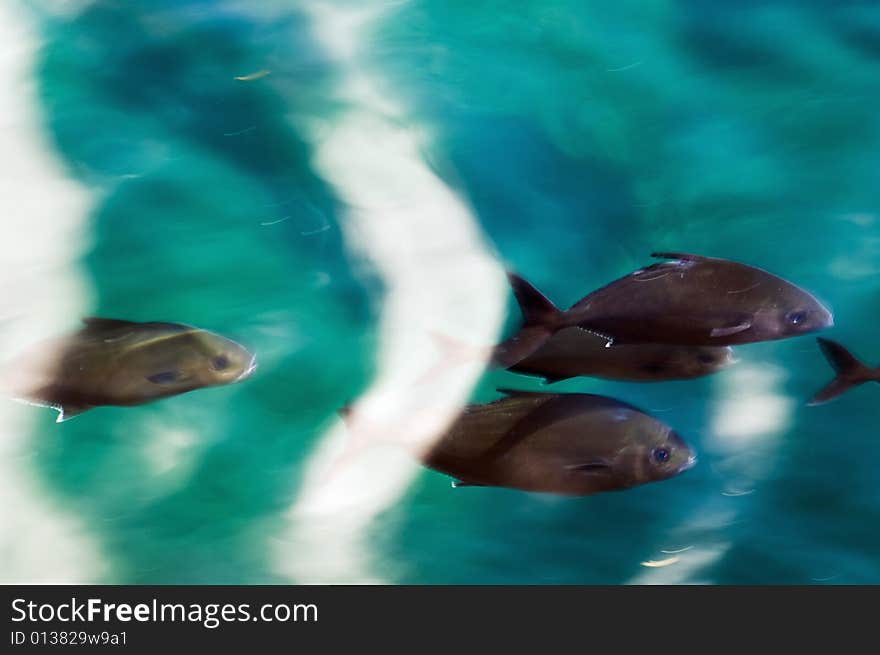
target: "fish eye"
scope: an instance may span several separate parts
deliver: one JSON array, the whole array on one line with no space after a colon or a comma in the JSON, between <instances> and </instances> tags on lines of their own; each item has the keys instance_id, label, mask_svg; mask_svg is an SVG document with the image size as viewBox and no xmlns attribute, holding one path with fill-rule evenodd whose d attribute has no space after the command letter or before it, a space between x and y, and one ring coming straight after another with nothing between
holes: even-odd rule
<instances>
[{"instance_id":1,"label":"fish eye","mask_svg":"<svg viewBox=\"0 0 880 655\"><path fill-rule=\"evenodd\" d=\"M788 313L785 317L788 323L795 326L799 325L805 322L808 316L807 312L803 310L796 310Z\"/></svg>"},{"instance_id":2,"label":"fish eye","mask_svg":"<svg viewBox=\"0 0 880 655\"><path fill-rule=\"evenodd\" d=\"M670 453L668 449L664 448L655 448L652 452L652 457L656 462L660 463L664 463L668 461L670 457Z\"/></svg>"},{"instance_id":3,"label":"fish eye","mask_svg":"<svg viewBox=\"0 0 880 655\"><path fill-rule=\"evenodd\" d=\"M698 355L698 362L705 364L710 364L715 362L714 357L710 354L706 353L702 353Z\"/></svg>"},{"instance_id":4,"label":"fish eye","mask_svg":"<svg viewBox=\"0 0 880 655\"><path fill-rule=\"evenodd\" d=\"M224 355L216 356L212 361L212 368L216 370L221 371L227 368L230 363L228 357Z\"/></svg>"}]
</instances>

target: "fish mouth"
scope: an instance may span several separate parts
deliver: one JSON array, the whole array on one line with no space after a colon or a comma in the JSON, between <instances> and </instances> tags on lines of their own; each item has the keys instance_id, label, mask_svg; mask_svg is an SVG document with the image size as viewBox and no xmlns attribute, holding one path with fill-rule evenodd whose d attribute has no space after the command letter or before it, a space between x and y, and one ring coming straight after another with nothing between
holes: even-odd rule
<instances>
[{"instance_id":1,"label":"fish mouth","mask_svg":"<svg viewBox=\"0 0 880 655\"><path fill-rule=\"evenodd\" d=\"M696 454L691 454L685 463L683 463L679 469L679 473L686 471L694 467L697 463L698 459Z\"/></svg>"},{"instance_id":2,"label":"fish mouth","mask_svg":"<svg viewBox=\"0 0 880 655\"><path fill-rule=\"evenodd\" d=\"M242 372L239 376L235 378L234 382L238 382L248 378L254 373L258 366L256 359L256 356L254 356L249 363L248 368Z\"/></svg>"},{"instance_id":3,"label":"fish mouth","mask_svg":"<svg viewBox=\"0 0 880 655\"><path fill-rule=\"evenodd\" d=\"M830 308L822 303L818 303L820 309L822 314L822 318L820 322L820 329L825 329L834 327L835 323L833 313Z\"/></svg>"}]
</instances>

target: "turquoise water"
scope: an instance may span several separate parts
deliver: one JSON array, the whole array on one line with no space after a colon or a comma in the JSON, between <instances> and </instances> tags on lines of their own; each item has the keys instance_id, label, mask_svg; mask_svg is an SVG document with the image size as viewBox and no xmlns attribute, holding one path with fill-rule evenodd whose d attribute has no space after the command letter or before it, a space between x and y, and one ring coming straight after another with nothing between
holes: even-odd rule
<instances>
[{"instance_id":1,"label":"turquoise water","mask_svg":"<svg viewBox=\"0 0 880 655\"><path fill-rule=\"evenodd\" d=\"M71 263L89 291L81 312L137 320L175 320L211 329L249 345L260 356L260 370L243 384L201 391L137 408L102 408L60 425L52 412L26 408L31 423L19 459L54 512L80 527L95 573L72 567L54 577L114 583L271 583L328 579L302 564L293 575L281 560L313 560L285 537L310 458L342 406L368 389L377 372L384 301L394 283L352 240L346 217L357 208L322 155L325 138L366 100L340 91L357 65L381 98L398 105L387 125L428 135L417 153L438 184L463 198L489 256L523 274L562 306L647 262L653 250L697 252L759 265L803 285L833 307L837 325L829 335L878 364L874 317L880 315L880 113L880 8L869 2L578 2L574 1L333 3L251 1L145 0L60 3L25 3L38 42L31 68L41 133L62 171L92 198ZM451 489L447 477L423 470L362 529L363 570L333 581L413 583L611 583L650 582L856 584L880 582L880 465L876 459L878 387L865 385L826 407L806 408L803 403L832 376L812 337L805 338L738 348L739 364L709 379L648 385L574 379L553 389L607 394L637 404L673 425L700 453L699 465L679 478L623 492L571 500L498 489ZM353 59L334 51L323 6L345 15L381 8L364 23ZM469 392L475 401L494 399L496 386L541 387L535 379L492 371ZM391 140L376 139L377 162L400 156ZM440 258L410 262L414 267L456 265ZM3 579L29 577L9 564ZM509 331L519 317L507 299ZM359 484L382 484L381 473Z\"/></svg>"}]
</instances>

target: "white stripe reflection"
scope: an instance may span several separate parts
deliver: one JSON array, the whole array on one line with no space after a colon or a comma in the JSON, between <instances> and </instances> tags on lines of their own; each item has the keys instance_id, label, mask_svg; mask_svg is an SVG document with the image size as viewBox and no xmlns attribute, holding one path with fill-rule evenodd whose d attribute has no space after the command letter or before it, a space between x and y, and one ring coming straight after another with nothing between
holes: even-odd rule
<instances>
[{"instance_id":1,"label":"white stripe reflection","mask_svg":"<svg viewBox=\"0 0 880 655\"><path fill-rule=\"evenodd\" d=\"M388 573L379 573L368 530L375 517L399 501L419 469L411 453L427 447L462 408L481 372L483 363L476 360L450 369L437 368L439 353L431 333L444 333L468 343L490 344L496 339L504 317L507 289L502 271L487 249L478 225L464 202L427 167L420 154L431 137L418 127L358 54L367 28L383 14L381 8L313 2L309 8L320 43L334 56L342 73L337 95L350 109L329 121L309 125L316 153L314 165L349 208L341 222L348 248L369 262L385 284L375 376L369 388L355 403L346 424L338 423L325 434L307 464L305 482L290 513L290 529L276 549L278 571L299 582L388 582Z\"/></svg>"},{"instance_id":2,"label":"white stripe reflection","mask_svg":"<svg viewBox=\"0 0 880 655\"><path fill-rule=\"evenodd\" d=\"M75 264L85 244L85 228L91 201L87 192L67 178L40 129L40 115L32 69L39 43L25 13L20 13L13 2L0 2L0 199L3 233L0 248L0 358L4 360L39 337L57 332L74 318L86 314L89 298L87 285ZM0 400L0 577L1 583L100 583L104 565L95 543L77 519L62 512L50 498L32 467L33 421L47 416L21 404Z\"/></svg>"}]
</instances>

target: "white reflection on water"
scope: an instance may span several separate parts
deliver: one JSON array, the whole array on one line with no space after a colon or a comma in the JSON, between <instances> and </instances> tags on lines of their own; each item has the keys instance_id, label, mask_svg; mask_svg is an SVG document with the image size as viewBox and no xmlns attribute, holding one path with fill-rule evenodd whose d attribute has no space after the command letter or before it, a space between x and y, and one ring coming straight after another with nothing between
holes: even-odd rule
<instances>
[{"instance_id":1,"label":"white reflection on water","mask_svg":"<svg viewBox=\"0 0 880 655\"><path fill-rule=\"evenodd\" d=\"M730 546L729 542L713 545L696 547L676 557L674 562L669 558L660 562L669 561L669 565L658 567L645 568L644 572L629 580L628 584L640 585L645 584L711 584L712 581L700 577L700 572L718 561L727 551Z\"/></svg>"},{"instance_id":2,"label":"white reflection on water","mask_svg":"<svg viewBox=\"0 0 880 655\"><path fill-rule=\"evenodd\" d=\"M472 343L492 343L500 330L506 305L506 282L466 204L429 169L420 154L431 137L407 119L406 109L380 87L381 78L366 66L359 50L367 29L388 7L315 3L308 5L318 40L335 59L342 74L337 93L350 110L328 122L319 120L305 128L312 136L316 168L348 207L341 224L349 250L370 262L386 287L381 317L375 379L354 405L346 425L338 421L324 436L306 464L305 482L290 513L290 530L277 545L278 572L299 582L389 582L375 571L369 528L375 517L398 501L420 469L411 454L428 446L457 414L480 375L482 364L479 360L427 378L424 371L436 368L438 353L431 334L439 332Z\"/></svg>"},{"instance_id":3,"label":"white reflection on water","mask_svg":"<svg viewBox=\"0 0 880 655\"><path fill-rule=\"evenodd\" d=\"M694 545L677 554L678 560L665 567L644 569L629 580L628 584L711 584L715 580L708 579L706 570L720 561L731 547L730 541L709 537L740 521L750 509L755 488L769 472L781 438L789 429L797 401L780 391L788 374L784 369L770 364L744 361L714 378L715 390L709 434L704 435L703 446L707 454L714 459L714 468L723 484L719 495L707 499L693 511L690 518L670 531L669 538L672 543L686 543ZM649 561L661 558L655 553L645 558ZM657 553L670 552L658 546Z\"/></svg>"},{"instance_id":4,"label":"white reflection on water","mask_svg":"<svg viewBox=\"0 0 880 655\"><path fill-rule=\"evenodd\" d=\"M11 2L0 3L0 156L0 214L3 218L3 238L0 242L0 361L5 359L40 336L56 333L73 318L85 314L89 295L84 278L76 268L77 259L85 244L84 230L90 205L89 193L67 178L40 131L38 104L31 71L38 43L25 15ZM47 418L44 413L3 399L0 403L0 527L0 583L84 583L101 581L103 561L93 540L76 519L60 511L48 497L26 454L32 449L33 422Z\"/></svg>"},{"instance_id":5,"label":"white reflection on water","mask_svg":"<svg viewBox=\"0 0 880 655\"><path fill-rule=\"evenodd\" d=\"M714 380L719 392L714 405L710 431L704 442L705 449L722 457L718 468L724 471L736 471L742 480L730 480L731 490L748 490L753 488L752 481L764 476L771 465L773 450L790 425L797 401L780 391L788 375L784 368L770 364L745 361Z\"/></svg>"},{"instance_id":6,"label":"white reflection on water","mask_svg":"<svg viewBox=\"0 0 880 655\"><path fill-rule=\"evenodd\" d=\"M878 219L876 215L870 213L843 214L837 219L850 223L860 230L859 238L855 242L855 247L850 249L833 259L829 267L829 273L836 278L847 281L876 278L880 271L880 237L876 236Z\"/></svg>"}]
</instances>

